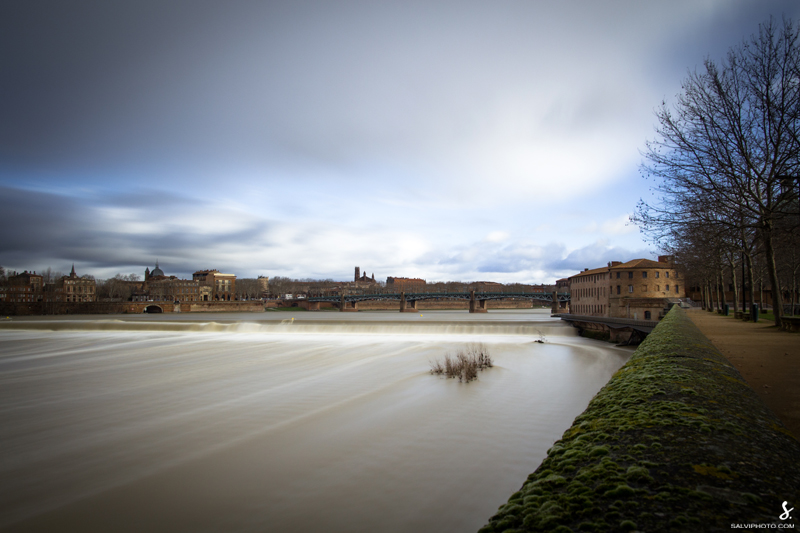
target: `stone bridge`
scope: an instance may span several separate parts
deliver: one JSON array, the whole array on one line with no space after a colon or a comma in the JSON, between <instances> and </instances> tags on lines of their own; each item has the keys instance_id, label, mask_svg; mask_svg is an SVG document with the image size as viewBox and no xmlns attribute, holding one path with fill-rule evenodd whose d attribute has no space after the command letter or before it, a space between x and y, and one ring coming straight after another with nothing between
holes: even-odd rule
<instances>
[{"instance_id":1,"label":"stone bridge","mask_svg":"<svg viewBox=\"0 0 800 533\"><path fill-rule=\"evenodd\" d=\"M305 299L308 310L320 310L320 303L327 302L333 304L343 311L358 311L358 303L362 301L373 301L377 300L392 301L399 301L400 307L400 312L417 312L417 302L427 300L460 300L469 301L469 313L487 312L487 302L492 300L513 299L531 300L549 303L553 306L554 312L558 312L559 306L564 307L571 297L567 293L527 292L512 293L504 292L479 292L471 291L463 293L404 293L359 294L335 296L312 296Z\"/></svg>"}]
</instances>

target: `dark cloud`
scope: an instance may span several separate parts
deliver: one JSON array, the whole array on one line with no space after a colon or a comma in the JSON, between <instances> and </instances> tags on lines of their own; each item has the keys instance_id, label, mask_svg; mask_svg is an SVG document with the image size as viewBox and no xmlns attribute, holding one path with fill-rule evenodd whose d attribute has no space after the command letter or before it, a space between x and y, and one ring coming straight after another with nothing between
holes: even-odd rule
<instances>
[{"instance_id":1,"label":"dark cloud","mask_svg":"<svg viewBox=\"0 0 800 533\"><path fill-rule=\"evenodd\" d=\"M7 206L0 211L0 264L32 269L50 266L61 269L74 262L87 269L129 268L133 265L148 265L159 258L169 260L174 273L187 275L215 258L225 257L225 247L249 245L262 249L269 246L268 238L270 223L261 219L243 217L237 213L210 209L207 203L156 191L144 191L130 196L126 203L124 196L95 194L88 197L74 197L0 186L0 194ZM224 266L234 267L237 260L231 259Z\"/></svg>"}]
</instances>

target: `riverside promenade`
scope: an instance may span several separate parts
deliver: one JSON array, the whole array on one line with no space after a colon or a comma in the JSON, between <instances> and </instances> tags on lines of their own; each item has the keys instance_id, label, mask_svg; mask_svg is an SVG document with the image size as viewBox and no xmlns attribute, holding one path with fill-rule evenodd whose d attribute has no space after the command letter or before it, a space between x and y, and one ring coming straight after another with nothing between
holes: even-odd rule
<instances>
[{"instance_id":1,"label":"riverside promenade","mask_svg":"<svg viewBox=\"0 0 800 533\"><path fill-rule=\"evenodd\" d=\"M688 315L698 328L737 370L762 400L775 414L795 437L800 441L800 334L783 331L775 327L773 322L761 319L758 323L746 322L699 309L689 310Z\"/></svg>"}]
</instances>

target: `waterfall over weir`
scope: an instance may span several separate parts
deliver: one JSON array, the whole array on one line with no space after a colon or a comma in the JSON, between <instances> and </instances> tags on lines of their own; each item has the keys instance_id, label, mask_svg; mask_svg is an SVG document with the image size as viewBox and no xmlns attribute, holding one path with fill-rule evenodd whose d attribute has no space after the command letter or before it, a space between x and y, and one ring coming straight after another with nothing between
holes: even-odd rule
<instances>
[{"instance_id":1,"label":"waterfall over weir","mask_svg":"<svg viewBox=\"0 0 800 533\"><path fill-rule=\"evenodd\" d=\"M255 333L283 335L451 335L530 336L558 336L573 337L577 335L574 328L560 323L552 325L523 323L518 321L464 322L451 322L434 320L417 323L382 321L356 322L351 320L337 321L323 321L283 319L279 321L183 322L178 321L72 320L13 322L0 323L0 330L99 332L142 332Z\"/></svg>"},{"instance_id":2,"label":"waterfall over weir","mask_svg":"<svg viewBox=\"0 0 800 533\"><path fill-rule=\"evenodd\" d=\"M627 358L631 351L574 336L574 330L540 311L494 311L478 316L460 312L426 312L421 316L380 313L290 313L89 317L35 317L0 322L0 472L0 529L11 531L75 530L80 531L476 531L538 465L551 445ZM469 384L430 375L430 361L478 342L486 344L496 364Z\"/></svg>"}]
</instances>

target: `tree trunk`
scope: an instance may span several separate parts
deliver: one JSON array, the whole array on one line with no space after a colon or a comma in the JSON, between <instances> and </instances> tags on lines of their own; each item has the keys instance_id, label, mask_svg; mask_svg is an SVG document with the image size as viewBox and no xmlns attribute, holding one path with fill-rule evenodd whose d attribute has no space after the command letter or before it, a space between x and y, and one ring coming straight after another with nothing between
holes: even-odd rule
<instances>
[{"instance_id":1,"label":"tree trunk","mask_svg":"<svg viewBox=\"0 0 800 533\"><path fill-rule=\"evenodd\" d=\"M719 293L717 284L716 279L716 273L714 273L713 288L711 295L712 299L712 304L711 311L718 310L720 309L719 302Z\"/></svg>"},{"instance_id":2,"label":"tree trunk","mask_svg":"<svg viewBox=\"0 0 800 533\"><path fill-rule=\"evenodd\" d=\"M751 254L746 252L745 254L747 282L746 286L749 290L745 290L745 297L747 300L745 307L743 310L744 313L749 313L750 306L755 302L754 297L754 286L753 263Z\"/></svg>"},{"instance_id":3,"label":"tree trunk","mask_svg":"<svg viewBox=\"0 0 800 533\"><path fill-rule=\"evenodd\" d=\"M772 306L775 319L775 325L781 328L782 322L782 300L781 289L777 273L773 243L773 236L767 227L763 233L763 239L765 247L765 251L768 273L770 280L770 284L772 288Z\"/></svg>"},{"instance_id":4,"label":"tree trunk","mask_svg":"<svg viewBox=\"0 0 800 533\"><path fill-rule=\"evenodd\" d=\"M736 274L736 265L732 260L730 263L732 278L733 293L734 313L737 313L739 310L739 297L737 281Z\"/></svg>"}]
</instances>

